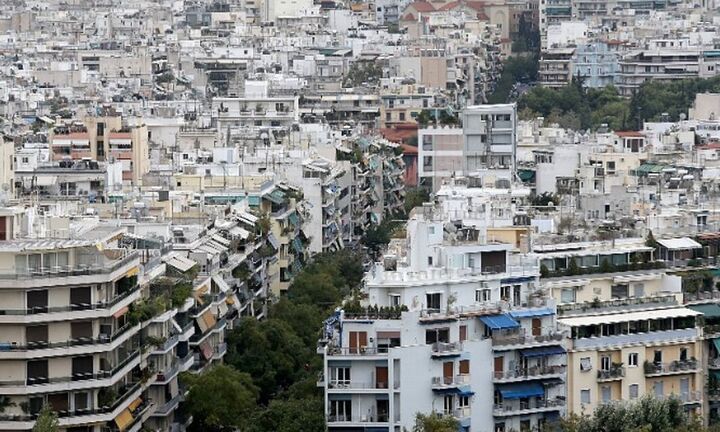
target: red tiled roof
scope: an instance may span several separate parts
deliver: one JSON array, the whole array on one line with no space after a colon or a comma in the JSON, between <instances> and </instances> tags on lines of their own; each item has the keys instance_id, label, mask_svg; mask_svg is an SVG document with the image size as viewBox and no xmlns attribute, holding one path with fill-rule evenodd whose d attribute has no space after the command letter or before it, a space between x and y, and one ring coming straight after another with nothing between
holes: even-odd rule
<instances>
[{"instance_id":1,"label":"red tiled roof","mask_svg":"<svg viewBox=\"0 0 720 432\"><path fill-rule=\"evenodd\" d=\"M384 128L380 130L381 135L388 140L397 143L402 143L407 140L417 135L417 125L412 123L408 123L406 124L399 124L392 128Z\"/></svg>"},{"instance_id":2,"label":"red tiled roof","mask_svg":"<svg viewBox=\"0 0 720 432\"><path fill-rule=\"evenodd\" d=\"M477 14L477 18L482 21L489 21L489 17L483 12L478 12Z\"/></svg>"},{"instance_id":3,"label":"red tiled roof","mask_svg":"<svg viewBox=\"0 0 720 432\"><path fill-rule=\"evenodd\" d=\"M416 1L407 6L409 7L408 8L412 7L413 8L418 12L425 13L433 12L435 11L435 7L433 5L426 1Z\"/></svg>"},{"instance_id":4,"label":"red tiled roof","mask_svg":"<svg viewBox=\"0 0 720 432\"><path fill-rule=\"evenodd\" d=\"M635 138L644 138L643 134L637 131L616 131L615 134L620 137Z\"/></svg>"},{"instance_id":5,"label":"red tiled roof","mask_svg":"<svg viewBox=\"0 0 720 432\"><path fill-rule=\"evenodd\" d=\"M416 21L416 17L411 13L409 13L407 14L400 19L403 21Z\"/></svg>"},{"instance_id":6,"label":"red tiled roof","mask_svg":"<svg viewBox=\"0 0 720 432\"><path fill-rule=\"evenodd\" d=\"M468 7L469 7L477 11L480 11L484 10L485 6L485 2L481 1L469 1L465 3Z\"/></svg>"},{"instance_id":7,"label":"red tiled roof","mask_svg":"<svg viewBox=\"0 0 720 432\"><path fill-rule=\"evenodd\" d=\"M437 9L439 11L447 11L451 10L460 5L461 5L461 2L459 1L455 1L448 3Z\"/></svg>"}]
</instances>

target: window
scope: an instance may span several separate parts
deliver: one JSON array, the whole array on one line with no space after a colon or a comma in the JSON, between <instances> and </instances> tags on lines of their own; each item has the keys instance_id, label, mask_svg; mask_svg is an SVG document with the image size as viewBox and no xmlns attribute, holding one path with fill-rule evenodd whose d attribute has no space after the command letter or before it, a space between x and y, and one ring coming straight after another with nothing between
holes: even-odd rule
<instances>
[{"instance_id":1,"label":"window","mask_svg":"<svg viewBox=\"0 0 720 432\"><path fill-rule=\"evenodd\" d=\"M72 377L75 381L79 380L92 379L93 377L93 356L83 356L81 357L74 357L72 360Z\"/></svg>"},{"instance_id":2,"label":"window","mask_svg":"<svg viewBox=\"0 0 720 432\"><path fill-rule=\"evenodd\" d=\"M334 384L344 385L350 383L351 378L351 374L350 367L338 367L332 369L331 375L331 379Z\"/></svg>"},{"instance_id":3,"label":"window","mask_svg":"<svg viewBox=\"0 0 720 432\"><path fill-rule=\"evenodd\" d=\"M688 359L688 352L687 348L680 348L680 355L679 360L682 361L687 361Z\"/></svg>"},{"instance_id":4,"label":"window","mask_svg":"<svg viewBox=\"0 0 720 432\"><path fill-rule=\"evenodd\" d=\"M637 367L638 365L638 353L629 353L628 356L628 366L633 367Z\"/></svg>"},{"instance_id":5,"label":"window","mask_svg":"<svg viewBox=\"0 0 720 432\"><path fill-rule=\"evenodd\" d=\"M653 386L654 391L654 395L659 398L661 398L664 394L664 388L663 381L656 381Z\"/></svg>"},{"instance_id":6,"label":"window","mask_svg":"<svg viewBox=\"0 0 720 432\"><path fill-rule=\"evenodd\" d=\"M465 395L466 396L459 396L458 399L458 407L461 408L469 407L470 405L470 397Z\"/></svg>"},{"instance_id":7,"label":"window","mask_svg":"<svg viewBox=\"0 0 720 432\"><path fill-rule=\"evenodd\" d=\"M426 307L427 309L439 311L441 308L441 298L442 294L440 293L427 293L426 296Z\"/></svg>"},{"instance_id":8,"label":"window","mask_svg":"<svg viewBox=\"0 0 720 432\"><path fill-rule=\"evenodd\" d=\"M653 362L656 364L658 364L662 363L662 351L660 350L655 350L654 353L654 357Z\"/></svg>"},{"instance_id":9,"label":"window","mask_svg":"<svg viewBox=\"0 0 720 432\"><path fill-rule=\"evenodd\" d=\"M399 120L401 121L405 121L406 117L405 113L404 112L400 112L399 115Z\"/></svg>"},{"instance_id":10,"label":"window","mask_svg":"<svg viewBox=\"0 0 720 432\"><path fill-rule=\"evenodd\" d=\"M591 402L590 394L590 390L588 389L585 389L581 390L580 395L581 404L590 404Z\"/></svg>"},{"instance_id":11,"label":"window","mask_svg":"<svg viewBox=\"0 0 720 432\"><path fill-rule=\"evenodd\" d=\"M76 341L79 340L92 340L92 321L73 321L71 324L71 339Z\"/></svg>"},{"instance_id":12,"label":"window","mask_svg":"<svg viewBox=\"0 0 720 432\"><path fill-rule=\"evenodd\" d=\"M576 293L574 288L565 288L561 290L561 303L573 303L577 300L575 295Z\"/></svg>"},{"instance_id":13,"label":"window","mask_svg":"<svg viewBox=\"0 0 720 432\"><path fill-rule=\"evenodd\" d=\"M395 306L400 306L400 295L398 294L389 294L389 302L390 306L397 307Z\"/></svg>"},{"instance_id":14,"label":"window","mask_svg":"<svg viewBox=\"0 0 720 432\"><path fill-rule=\"evenodd\" d=\"M611 288L611 297L614 298L627 298L629 295L629 286L626 284L620 284L618 285L613 285Z\"/></svg>"},{"instance_id":15,"label":"window","mask_svg":"<svg viewBox=\"0 0 720 432\"><path fill-rule=\"evenodd\" d=\"M77 287L75 288L71 288L70 295L70 305L73 310L78 310L89 309L91 306L91 287Z\"/></svg>"},{"instance_id":16,"label":"window","mask_svg":"<svg viewBox=\"0 0 720 432\"><path fill-rule=\"evenodd\" d=\"M443 409L445 414L451 414L454 408L454 395L450 394L451 395L445 395Z\"/></svg>"},{"instance_id":17,"label":"window","mask_svg":"<svg viewBox=\"0 0 720 432\"><path fill-rule=\"evenodd\" d=\"M428 256L428 265L431 266L433 265L433 258L432 256Z\"/></svg>"},{"instance_id":18,"label":"window","mask_svg":"<svg viewBox=\"0 0 720 432\"><path fill-rule=\"evenodd\" d=\"M439 329L426 329L426 344L432 344L437 342L441 342L448 343L449 341L449 328L441 328Z\"/></svg>"},{"instance_id":19,"label":"window","mask_svg":"<svg viewBox=\"0 0 720 432\"><path fill-rule=\"evenodd\" d=\"M462 375L469 375L470 373L470 361L468 360L460 360L459 363L459 374Z\"/></svg>"},{"instance_id":20,"label":"window","mask_svg":"<svg viewBox=\"0 0 720 432\"><path fill-rule=\"evenodd\" d=\"M638 398L639 390L639 385L637 384L631 384L629 387L629 395L630 399L634 399Z\"/></svg>"},{"instance_id":21,"label":"window","mask_svg":"<svg viewBox=\"0 0 720 432\"><path fill-rule=\"evenodd\" d=\"M90 408L89 396L89 392L78 392L73 395L74 405L74 411L80 411L85 410Z\"/></svg>"},{"instance_id":22,"label":"window","mask_svg":"<svg viewBox=\"0 0 720 432\"><path fill-rule=\"evenodd\" d=\"M465 325L461 325L459 328L459 341L461 342L467 340L467 326Z\"/></svg>"},{"instance_id":23,"label":"window","mask_svg":"<svg viewBox=\"0 0 720 432\"><path fill-rule=\"evenodd\" d=\"M610 386L604 386L601 388L601 392L602 402L605 403L609 403L611 400L611 390Z\"/></svg>"},{"instance_id":24,"label":"window","mask_svg":"<svg viewBox=\"0 0 720 432\"><path fill-rule=\"evenodd\" d=\"M478 302L489 302L491 293L490 289L476 289L475 294L475 301Z\"/></svg>"},{"instance_id":25,"label":"window","mask_svg":"<svg viewBox=\"0 0 720 432\"><path fill-rule=\"evenodd\" d=\"M352 418L352 400L330 400L330 418L336 421L350 421Z\"/></svg>"},{"instance_id":26,"label":"window","mask_svg":"<svg viewBox=\"0 0 720 432\"><path fill-rule=\"evenodd\" d=\"M48 342L48 325L37 325L35 326L30 326L26 327L26 344L30 347L37 347L46 346Z\"/></svg>"},{"instance_id":27,"label":"window","mask_svg":"<svg viewBox=\"0 0 720 432\"><path fill-rule=\"evenodd\" d=\"M48 290L34 290L27 292L27 307L30 313L42 313L47 312L48 300Z\"/></svg>"},{"instance_id":28,"label":"window","mask_svg":"<svg viewBox=\"0 0 720 432\"><path fill-rule=\"evenodd\" d=\"M601 364L600 366L601 370L606 370L604 371L610 370L611 360L610 356L602 356L600 360L601 360Z\"/></svg>"},{"instance_id":29,"label":"window","mask_svg":"<svg viewBox=\"0 0 720 432\"><path fill-rule=\"evenodd\" d=\"M35 360L27 362L27 384L29 385L47 383L48 381L48 360Z\"/></svg>"},{"instance_id":30,"label":"window","mask_svg":"<svg viewBox=\"0 0 720 432\"><path fill-rule=\"evenodd\" d=\"M590 357L584 357L580 359L580 370L584 372L592 370L592 366Z\"/></svg>"}]
</instances>

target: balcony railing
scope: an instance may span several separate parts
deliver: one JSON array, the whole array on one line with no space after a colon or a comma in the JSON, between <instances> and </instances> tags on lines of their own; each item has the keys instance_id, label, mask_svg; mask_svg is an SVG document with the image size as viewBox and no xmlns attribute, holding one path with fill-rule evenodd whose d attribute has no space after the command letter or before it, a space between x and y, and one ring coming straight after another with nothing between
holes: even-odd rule
<instances>
[{"instance_id":1,"label":"balcony railing","mask_svg":"<svg viewBox=\"0 0 720 432\"><path fill-rule=\"evenodd\" d=\"M101 302L90 304L73 304L66 306L48 306L23 309L0 309L0 315L29 315L49 313L103 309L109 309L134 293L140 290L140 286L137 285L116 296L108 302Z\"/></svg>"},{"instance_id":2,"label":"balcony railing","mask_svg":"<svg viewBox=\"0 0 720 432\"><path fill-rule=\"evenodd\" d=\"M450 376L432 377L432 387L449 387L460 386L470 384L470 375L457 375L455 376Z\"/></svg>"},{"instance_id":3,"label":"balcony railing","mask_svg":"<svg viewBox=\"0 0 720 432\"><path fill-rule=\"evenodd\" d=\"M102 414L112 412L124 403L129 401L128 397L139 390L142 386L141 381L133 384L132 383L127 386L125 391L118 397L114 401L111 405L102 407L85 409L65 410L56 411L57 416L61 418ZM39 414L26 414L20 415L4 414L0 414L0 421L32 421L36 419Z\"/></svg>"},{"instance_id":4,"label":"balcony railing","mask_svg":"<svg viewBox=\"0 0 720 432\"><path fill-rule=\"evenodd\" d=\"M442 342L434 342L431 346L432 353L438 355L451 354L456 353L462 351L462 342L454 342L450 343Z\"/></svg>"},{"instance_id":5,"label":"balcony railing","mask_svg":"<svg viewBox=\"0 0 720 432\"><path fill-rule=\"evenodd\" d=\"M369 413L365 415L332 415L328 416L328 423L385 423L389 421L388 414L381 414Z\"/></svg>"},{"instance_id":6,"label":"balcony railing","mask_svg":"<svg viewBox=\"0 0 720 432\"><path fill-rule=\"evenodd\" d=\"M27 386L61 383L90 380L98 380L112 377L131 362L140 357L140 350L136 350L117 365L111 370L100 371L96 373L77 373L70 376L48 378L50 377L29 377L25 380L19 381L0 381L0 387Z\"/></svg>"},{"instance_id":7,"label":"balcony railing","mask_svg":"<svg viewBox=\"0 0 720 432\"><path fill-rule=\"evenodd\" d=\"M494 378L497 380L514 379L531 378L541 378L544 376L553 376L563 374L566 372L566 365L552 365L550 366L541 366L505 371L498 371L494 372Z\"/></svg>"},{"instance_id":8,"label":"balcony railing","mask_svg":"<svg viewBox=\"0 0 720 432\"><path fill-rule=\"evenodd\" d=\"M497 416L518 415L523 415L527 413L530 413L536 410L557 409L564 407L566 402L564 398L555 398L553 399L542 399L531 401L515 403L503 403L494 405L493 413Z\"/></svg>"},{"instance_id":9,"label":"balcony railing","mask_svg":"<svg viewBox=\"0 0 720 432\"><path fill-rule=\"evenodd\" d=\"M26 351L57 348L66 348L74 346L109 343L117 339L130 329L140 325L133 325L129 322L118 329L110 336L100 336L96 338L83 338L71 339L67 341L57 342L31 342L24 345L10 344L6 344L0 343L0 352L5 351Z\"/></svg>"},{"instance_id":10,"label":"balcony railing","mask_svg":"<svg viewBox=\"0 0 720 432\"><path fill-rule=\"evenodd\" d=\"M387 355L388 351L386 347L379 348L366 346L364 347L336 347L332 346L334 347L329 347L327 351L328 355L364 355L368 356L377 355Z\"/></svg>"},{"instance_id":11,"label":"balcony railing","mask_svg":"<svg viewBox=\"0 0 720 432\"><path fill-rule=\"evenodd\" d=\"M604 369L598 370L597 377L598 381L607 381L619 379L623 378L625 375L625 368L621 366L617 367L614 367L610 369Z\"/></svg>"},{"instance_id":12,"label":"balcony railing","mask_svg":"<svg viewBox=\"0 0 720 432\"><path fill-rule=\"evenodd\" d=\"M113 272L135 259L139 258L138 252L133 250L124 252L124 256L120 259L99 265L59 266L47 268L39 268L31 271L8 273L0 273L0 279L30 279L59 277L80 276L102 274L108 274Z\"/></svg>"},{"instance_id":13,"label":"balcony railing","mask_svg":"<svg viewBox=\"0 0 720 432\"><path fill-rule=\"evenodd\" d=\"M567 333L557 331L554 329L540 329L541 334L537 335L529 334L523 330L506 332L494 332L492 335L492 341L494 346L517 345L525 345L561 342L566 337Z\"/></svg>"},{"instance_id":14,"label":"balcony railing","mask_svg":"<svg viewBox=\"0 0 720 432\"><path fill-rule=\"evenodd\" d=\"M689 372L690 373L696 371L698 367L698 362L694 359L689 359L691 360L675 361L668 363L654 363L646 362L644 365L644 369L645 375L654 375L673 374Z\"/></svg>"}]
</instances>

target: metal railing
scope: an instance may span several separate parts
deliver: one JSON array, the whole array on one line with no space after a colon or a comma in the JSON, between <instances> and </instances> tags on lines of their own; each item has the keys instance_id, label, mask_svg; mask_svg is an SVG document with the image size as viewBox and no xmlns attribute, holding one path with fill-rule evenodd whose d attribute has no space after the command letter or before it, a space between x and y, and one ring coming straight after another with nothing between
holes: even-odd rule
<instances>
[{"instance_id":1,"label":"metal railing","mask_svg":"<svg viewBox=\"0 0 720 432\"><path fill-rule=\"evenodd\" d=\"M525 402L494 404L493 410L495 414L507 414L517 412L522 412L548 408L560 408L565 406L566 402L564 398L556 398L552 399L538 399Z\"/></svg>"},{"instance_id":2,"label":"metal railing","mask_svg":"<svg viewBox=\"0 0 720 432\"><path fill-rule=\"evenodd\" d=\"M550 376L562 374L566 372L566 365L553 365L549 366L540 366L504 371L494 371L494 378L498 380L506 379L527 378L535 378L545 376Z\"/></svg>"},{"instance_id":3,"label":"metal railing","mask_svg":"<svg viewBox=\"0 0 720 432\"><path fill-rule=\"evenodd\" d=\"M698 369L698 362L693 359L680 361L675 361L668 363L646 363L644 366L645 375L653 375L683 372L691 372Z\"/></svg>"},{"instance_id":4,"label":"metal railing","mask_svg":"<svg viewBox=\"0 0 720 432\"><path fill-rule=\"evenodd\" d=\"M95 373L77 373L70 376L48 378L50 377L29 377L25 380L5 381L0 381L0 387L25 386L41 385L79 381L105 379L113 376L132 361L140 357L140 350L136 350L112 369Z\"/></svg>"},{"instance_id":5,"label":"metal railing","mask_svg":"<svg viewBox=\"0 0 720 432\"><path fill-rule=\"evenodd\" d=\"M6 344L0 343L0 352L7 351L27 351L58 348L66 348L74 346L80 346L84 345L109 343L117 339L125 333L131 328L140 326L138 324L134 325L128 322L123 326L118 329L110 336L100 336L96 338L78 338L60 342L31 342L24 345L10 344Z\"/></svg>"},{"instance_id":6,"label":"metal railing","mask_svg":"<svg viewBox=\"0 0 720 432\"><path fill-rule=\"evenodd\" d=\"M140 286L138 285L116 296L110 302L101 302L90 304L73 304L66 306L46 306L23 309L0 309L0 315L29 315L49 313L82 311L87 310L107 309L112 307L132 294L140 290Z\"/></svg>"},{"instance_id":7,"label":"metal railing","mask_svg":"<svg viewBox=\"0 0 720 432\"><path fill-rule=\"evenodd\" d=\"M604 369L598 370L597 377L598 380L610 380L622 378L625 376L625 367L614 367L610 369Z\"/></svg>"},{"instance_id":8,"label":"metal railing","mask_svg":"<svg viewBox=\"0 0 720 432\"><path fill-rule=\"evenodd\" d=\"M567 335L567 333L558 331L553 328L541 328L540 331L541 334L537 335L530 334L521 329L520 331L494 332L491 337L492 339L493 345L501 346L508 345L517 345L536 344L561 342Z\"/></svg>"},{"instance_id":9,"label":"metal railing","mask_svg":"<svg viewBox=\"0 0 720 432\"><path fill-rule=\"evenodd\" d=\"M445 387L452 386L465 385L470 383L470 375L457 375L455 376L448 376L432 377L432 387Z\"/></svg>"},{"instance_id":10,"label":"metal railing","mask_svg":"<svg viewBox=\"0 0 720 432\"><path fill-rule=\"evenodd\" d=\"M462 342L453 342L449 343L443 342L436 342L431 345L432 352L436 354L441 354L462 351Z\"/></svg>"},{"instance_id":11,"label":"metal railing","mask_svg":"<svg viewBox=\"0 0 720 432\"><path fill-rule=\"evenodd\" d=\"M0 273L0 279L12 280L17 279L62 277L104 274L111 273L133 260L139 258L139 253L133 249L123 253L121 258L112 262L95 265L61 266L56 266L44 268L39 268L33 271L6 273Z\"/></svg>"},{"instance_id":12,"label":"metal railing","mask_svg":"<svg viewBox=\"0 0 720 432\"><path fill-rule=\"evenodd\" d=\"M386 347L379 348L367 346L361 347L336 347L332 346L334 347L329 347L327 351L328 355L387 355L388 351Z\"/></svg>"}]
</instances>

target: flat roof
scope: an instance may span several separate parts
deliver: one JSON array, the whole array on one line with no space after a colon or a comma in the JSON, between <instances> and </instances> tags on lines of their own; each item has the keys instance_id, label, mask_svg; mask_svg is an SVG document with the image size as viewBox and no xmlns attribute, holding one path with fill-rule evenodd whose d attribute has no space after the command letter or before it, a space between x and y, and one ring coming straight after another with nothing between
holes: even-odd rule
<instances>
[{"instance_id":1,"label":"flat roof","mask_svg":"<svg viewBox=\"0 0 720 432\"><path fill-rule=\"evenodd\" d=\"M572 327L576 327L603 324L623 323L624 322L671 318L694 317L703 313L684 307L679 308L667 308L636 312L630 312L602 315L585 316L566 318L558 318L558 323Z\"/></svg>"}]
</instances>

